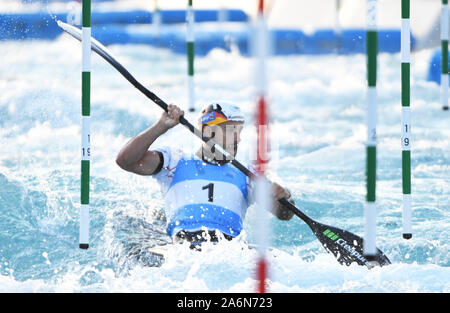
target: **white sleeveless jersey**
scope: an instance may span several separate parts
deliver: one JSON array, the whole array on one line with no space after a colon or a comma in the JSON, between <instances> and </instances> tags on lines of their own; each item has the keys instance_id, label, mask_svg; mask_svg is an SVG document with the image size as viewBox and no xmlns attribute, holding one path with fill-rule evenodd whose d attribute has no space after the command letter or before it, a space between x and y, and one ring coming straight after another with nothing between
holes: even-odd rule
<instances>
[{"instance_id":1,"label":"white sleeveless jersey","mask_svg":"<svg viewBox=\"0 0 450 313\"><path fill-rule=\"evenodd\" d=\"M190 231L196 231L205 228L209 230L218 230L230 236L237 236L241 232L244 217L249 203L249 186L247 176L230 164L219 166L208 164L193 155L185 155L179 150L172 151L170 148L156 149L164 154L164 163L161 171L153 176L160 182L166 203L167 231L171 237L181 230Z\"/></svg>"}]
</instances>

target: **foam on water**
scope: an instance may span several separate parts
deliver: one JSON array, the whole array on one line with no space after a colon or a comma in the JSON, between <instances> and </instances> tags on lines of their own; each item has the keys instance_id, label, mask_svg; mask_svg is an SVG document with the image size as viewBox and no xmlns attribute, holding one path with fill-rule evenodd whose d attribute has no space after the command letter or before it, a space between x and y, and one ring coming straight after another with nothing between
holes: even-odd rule
<instances>
[{"instance_id":1,"label":"foam on water","mask_svg":"<svg viewBox=\"0 0 450 313\"><path fill-rule=\"evenodd\" d=\"M131 291L166 292L246 292L256 290L254 275L256 252L247 248L242 241L254 242L253 221L258 213L255 207L250 208L244 224L245 231L240 240L209 247L200 254L185 248L169 251L166 262L160 267L146 267L129 255L130 246L162 244L169 240L164 233L163 201L157 183L150 178L133 175L120 170L115 163L116 154L130 138L148 127L158 119L162 111L133 87L96 54L92 58L91 193L91 246L87 251L78 249L79 188L80 184L81 46L66 35L55 41L0 42L3 60L0 75L0 291L68 292ZM413 240L404 241L401 234L400 55L379 55L378 164L377 200L378 211L377 244L391 259L393 265L370 270L354 265L348 267L339 265L331 255L327 254L306 225L295 216L289 223L273 219L272 245L276 248L269 253L270 273L269 291L277 292L450 292L449 252L450 164L450 131L448 127L448 114L440 110L439 86L426 82L426 61L432 51L424 51L412 56L418 62L412 66L412 144ZM270 109L274 178L291 190L299 208L318 221L362 235L365 192L365 55L349 56L294 56L273 58L270 64ZM196 58L196 78L198 103L203 104L216 99L228 99L241 105L250 119L254 109L252 61L237 54L214 50L205 58ZM137 79L167 102L186 107L186 57L141 45L111 46L113 52ZM192 149L192 135L180 126L159 138L155 145L172 145ZM246 162L252 153L253 128L251 120L243 133L238 159ZM187 114L188 119L195 125L196 115Z\"/></svg>"}]
</instances>

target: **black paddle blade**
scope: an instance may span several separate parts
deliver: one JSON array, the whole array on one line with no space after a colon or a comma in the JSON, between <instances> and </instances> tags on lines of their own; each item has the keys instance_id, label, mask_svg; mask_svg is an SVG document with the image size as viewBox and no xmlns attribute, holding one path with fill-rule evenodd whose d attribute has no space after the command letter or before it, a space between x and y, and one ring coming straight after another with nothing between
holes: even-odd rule
<instances>
[{"instance_id":1,"label":"black paddle blade","mask_svg":"<svg viewBox=\"0 0 450 313\"><path fill-rule=\"evenodd\" d=\"M360 237L350 232L334 227L322 224L314 221L310 226L315 235L328 252L332 253L340 264L344 264L348 266L355 262L360 265L364 265L370 268L374 267L376 265L382 266L391 264L391 263L387 256L377 248L377 254L369 260L363 255L363 238Z\"/></svg>"}]
</instances>

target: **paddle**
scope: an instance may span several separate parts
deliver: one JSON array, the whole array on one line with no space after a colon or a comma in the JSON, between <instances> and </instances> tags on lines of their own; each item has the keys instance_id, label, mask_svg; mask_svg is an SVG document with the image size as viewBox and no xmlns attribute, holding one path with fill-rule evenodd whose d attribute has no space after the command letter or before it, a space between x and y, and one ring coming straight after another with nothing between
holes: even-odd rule
<instances>
[{"instance_id":1,"label":"paddle","mask_svg":"<svg viewBox=\"0 0 450 313\"><path fill-rule=\"evenodd\" d=\"M364 265L370 268L377 264L381 266L391 264L386 255L378 249L376 255L369 260L363 256L363 239L352 233L338 228L322 224L310 218L287 200L284 198L279 201L307 224L326 250L334 255L339 263L349 265L354 262L360 265ZM156 104L161 107L164 111L168 112L168 105L161 99L142 85L120 64L102 44L93 38L91 38L91 48L109 63L117 70L133 85ZM202 135L202 132L197 129L182 116L179 120L181 124L188 128L193 134L209 144L225 156L227 160L231 160L231 163L251 179L255 179L255 174L249 170L219 145L215 143L209 138ZM58 20L58 25L65 31L75 38L81 41L81 31L77 28L62 22Z\"/></svg>"}]
</instances>

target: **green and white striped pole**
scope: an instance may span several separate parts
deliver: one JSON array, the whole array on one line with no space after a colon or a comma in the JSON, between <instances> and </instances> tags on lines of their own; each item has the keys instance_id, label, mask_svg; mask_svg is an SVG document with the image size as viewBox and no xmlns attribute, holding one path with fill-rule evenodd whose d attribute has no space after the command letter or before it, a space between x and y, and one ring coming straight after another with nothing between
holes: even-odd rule
<instances>
[{"instance_id":1,"label":"green and white striped pole","mask_svg":"<svg viewBox=\"0 0 450 313\"><path fill-rule=\"evenodd\" d=\"M187 13L186 11L187 27L187 33L186 37L187 47L188 69L188 98L189 104L188 102L190 112L195 112L195 95L194 72L194 14L192 0L188 0Z\"/></svg>"},{"instance_id":2,"label":"green and white striped pole","mask_svg":"<svg viewBox=\"0 0 450 313\"><path fill-rule=\"evenodd\" d=\"M376 25L376 20L377 0L367 0L367 18L368 18L366 35L367 71L368 88L367 93L368 100L367 119L368 136L366 146L367 161L366 166L366 185L367 189L365 213L365 236L363 246L363 252L367 260L373 260L376 254L376 192L376 134L377 112L377 96L376 92L377 70L377 53L378 37Z\"/></svg>"},{"instance_id":3,"label":"green and white striped pole","mask_svg":"<svg viewBox=\"0 0 450 313\"><path fill-rule=\"evenodd\" d=\"M448 110L448 90L449 86L448 67L448 39L449 35L448 33L449 27L448 4L448 0L442 0L441 25L441 43L442 55L441 70L442 68L441 77L441 98L442 106L443 110Z\"/></svg>"},{"instance_id":4,"label":"green and white striped pole","mask_svg":"<svg viewBox=\"0 0 450 313\"><path fill-rule=\"evenodd\" d=\"M412 229L411 190L411 143L410 104L410 20L410 0L402 0L401 5L401 61L402 109L402 181L403 203L403 238L408 239L412 238Z\"/></svg>"},{"instance_id":5,"label":"green and white striped pole","mask_svg":"<svg viewBox=\"0 0 450 313\"><path fill-rule=\"evenodd\" d=\"M79 247L86 250L89 246L89 222L90 224L89 207L90 169L90 97L91 75L91 0L83 0L82 5L82 122L81 166L81 200L80 223Z\"/></svg>"}]
</instances>

